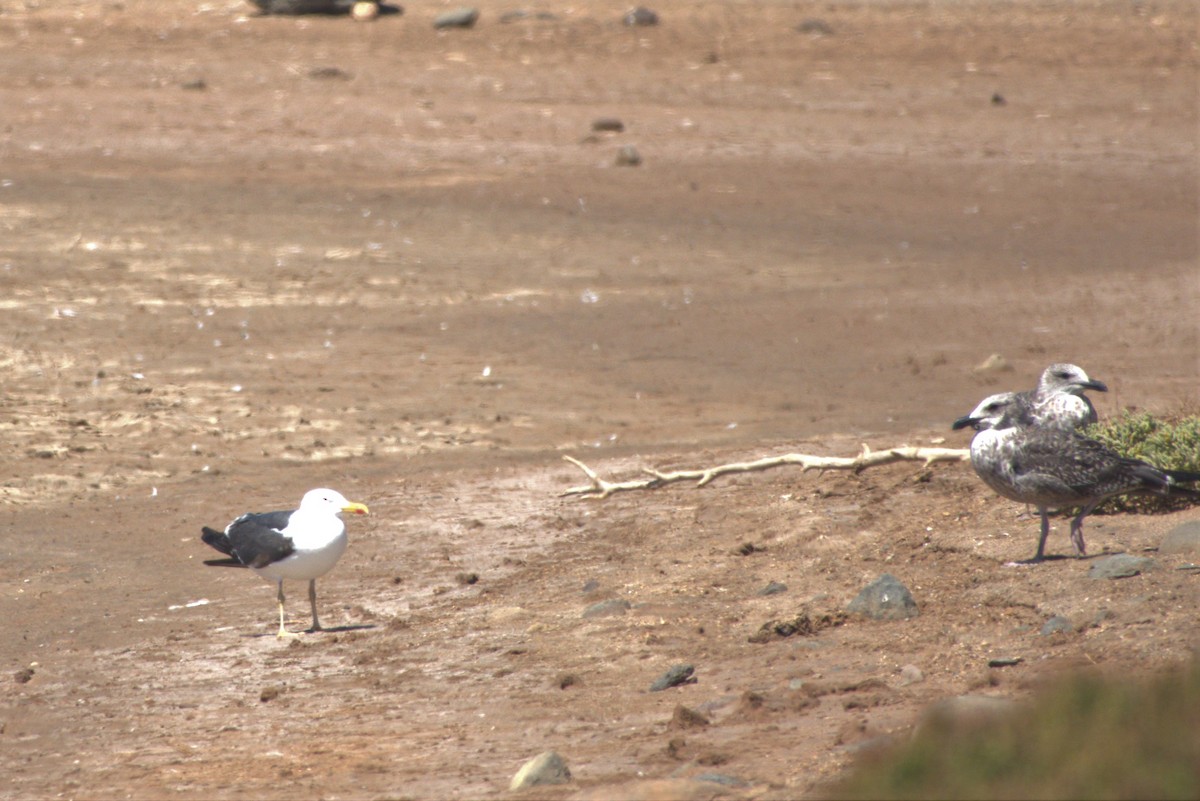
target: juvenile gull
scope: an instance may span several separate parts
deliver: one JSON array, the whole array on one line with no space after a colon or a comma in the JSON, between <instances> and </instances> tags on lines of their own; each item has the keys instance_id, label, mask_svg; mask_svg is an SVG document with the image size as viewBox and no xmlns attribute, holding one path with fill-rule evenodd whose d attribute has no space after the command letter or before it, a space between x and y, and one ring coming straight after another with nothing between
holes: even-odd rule
<instances>
[{"instance_id":1,"label":"juvenile gull","mask_svg":"<svg viewBox=\"0 0 1200 801\"><path fill-rule=\"evenodd\" d=\"M1020 403L1027 405L1035 422L1043 426L1052 426L1068 430L1084 427L1098 421L1098 415L1090 400L1084 394L1086 390L1107 391L1107 387L1103 382L1091 379L1081 367L1067 363L1055 363L1046 368L1041 375L1035 389L1017 393Z\"/></svg>"},{"instance_id":2,"label":"juvenile gull","mask_svg":"<svg viewBox=\"0 0 1200 801\"><path fill-rule=\"evenodd\" d=\"M953 422L954 430L972 426L976 431L970 446L971 463L979 476L993 490L1007 498L1037 506L1041 517L1041 534L1033 562L1042 561L1049 528L1049 509L1080 507L1070 526L1070 538L1078 555L1086 554L1082 526L1083 520L1102 500L1115 495L1156 493L1165 495L1182 494L1200 497L1196 490L1179 486L1179 482L1200 481L1200 473L1159 469L1148 463L1122 456L1103 444L1067 429L1038 425L1016 392L995 394L983 400L972 413Z\"/></svg>"},{"instance_id":3,"label":"juvenile gull","mask_svg":"<svg viewBox=\"0 0 1200 801\"><path fill-rule=\"evenodd\" d=\"M368 514L367 506L349 501L337 491L322 488L306 492L296 510L243 514L229 524L223 532L207 527L202 528L203 541L232 559L205 561L209 565L231 565L248 567L263 578L278 583L279 637L296 636L285 629L283 579L308 580L312 620L311 632L321 630L317 612L315 581L333 568L347 546L346 528L341 518L341 513Z\"/></svg>"}]
</instances>

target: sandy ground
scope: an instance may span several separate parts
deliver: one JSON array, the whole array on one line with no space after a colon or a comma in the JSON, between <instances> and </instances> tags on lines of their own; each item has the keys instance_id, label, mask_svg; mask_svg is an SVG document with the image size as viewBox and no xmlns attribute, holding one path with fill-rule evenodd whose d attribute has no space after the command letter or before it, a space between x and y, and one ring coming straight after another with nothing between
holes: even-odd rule
<instances>
[{"instance_id":1,"label":"sandy ground","mask_svg":"<svg viewBox=\"0 0 1200 801\"><path fill-rule=\"evenodd\" d=\"M1138 3L658 2L659 26L629 29L609 2L485 4L474 30L434 31L432 19L449 5L416 3L370 25L344 19L255 17L241 2L5 0L0 5L0 431L0 656L0 798L445 798L456 797L791 798L816 792L874 738L904 732L932 700L969 691L1020 698L1063 669L1143 673L1186 657L1197 643L1198 578L1173 566L1117 583L1088 579L1089 560L1057 559L1033 568L1005 565L1033 554L1037 523L984 489L965 464L894 465L852 474L778 470L591 501L559 495L584 477L560 457L572 454L612 477L634 477L642 467L694 467L790 451L851 456L863 445L967 445L948 424L993 390L1028 387L1049 361L1075 361L1111 386L1098 408L1174 411L1198 399L1197 6L1186 0ZM274 587L245 572L207 568L198 530L248 510L283 509L322 484L371 505L371 517L351 520L351 549L319 587L326 631L288 644L274 638ZM910 586L923 613L909 622L850 621L810 636L749 642L765 621L835 611L883 571ZM1095 517L1086 528L1093 553L1146 550L1197 510L1165 517ZM507 783L525 759L550 748L569 761L572 785L510 794ZM676 663L694 664L696 683L650 694L650 682ZM1038 628L1051 614L1069 615L1078 631L1042 638ZM671 720L678 704L704 712L710 724L685 730ZM583 618L591 604L625 598L626 613ZM307 622L303 586L288 586L295 624ZM1066 520L1058 520L1048 550L1067 554ZM620 118L624 132L593 132L600 117ZM641 153L640 166L616 165L625 145ZM974 372L993 353L1011 369ZM925 680L905 685L899 669L911 663ZM1022 657L1017 667L988 669L995 657ZM551 11L501 23L502 12ZM716 772L743 785L694 780Z\"/></svg>"}]
</instances>

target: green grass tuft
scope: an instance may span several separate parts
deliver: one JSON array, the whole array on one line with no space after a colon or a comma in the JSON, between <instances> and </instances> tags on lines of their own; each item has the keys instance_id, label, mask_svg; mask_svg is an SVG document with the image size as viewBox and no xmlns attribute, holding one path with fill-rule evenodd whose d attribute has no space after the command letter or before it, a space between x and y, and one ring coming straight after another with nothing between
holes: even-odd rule
<instances>
[{"instance_id":1,"label":"green grass tuft","mask_svg":"<svg viewBox=\"0 0 1200 801\"><path fill-rule=\"evenodd\" d=\"M888 753L864 759L838 784L829 789L830 797L848 799L1012 798L1065 799L1200 799L1200 667L1194 665L1136 683L1079 674L1042 691L1012 714L971 726L947 720L930 720L910 740Z\"/></svg>"},{"instance_id":2,"label":"green grass tuft","mask_svg":"<svg viewBox=\"0 0 1200 801\"><path fill-rule=\"evenodd\" d=\"M1183 415L1167 418L1157 418L1147 413L1126 411L1110 421L1088 427L1083 433L1087 436L1102 442L1123 455L1145 461L1162 469L1200 472L1200 417ZM1184 496L1168 497L1156 495L1122 496L1105 501L1096 511L1100 513L1130 512L1141 513L1158 513L1178 510L1196 504L1198 500Z\"/></svg>"}]
</instances>

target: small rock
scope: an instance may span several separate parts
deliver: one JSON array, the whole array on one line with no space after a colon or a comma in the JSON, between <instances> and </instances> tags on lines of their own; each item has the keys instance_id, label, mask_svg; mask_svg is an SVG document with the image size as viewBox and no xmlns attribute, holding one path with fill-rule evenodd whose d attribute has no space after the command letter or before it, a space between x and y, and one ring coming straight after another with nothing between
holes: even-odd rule
<instances>
[{"instance_id":1,"label":"small rock","mask_svg":"<svg viewBox=\"0 0 1200 801\"><path fill-rule=\"evenodd\" d=\"M367 22L375 20L379 15L379 7L377 3L372 0L360 0L352 5L350 14L353 20L360 22Z\"/></svg>"},{"instance_id":2,"label":"small rock","mask_svg":"<svg viewBox=\"0 0 1200 801\"><path fill-rule=\"evenodd\" d=\"M593 618L625 614L633 606L630 602L624 599L611 599L599 602L586 607L582 614L582 618Z\"/></svg>"},{"instance_id":3,"label":"small rock","mask_svg":"<svg viewBox=\"0 0 1200 801\"><path fill-rule=\"evenodd\" d=\"M795 29L798 32L818 36L827 36L833 34L833 29L828 23L819 18L806 18L799 23Z\"/></svg>"},{"instance_id":4,"label":"small rock","mask_svg":"<svg viewBox=\"0 0 1200 801\"><path fill-rule=\"evenodd\" d=\"M671 723L672 727L681 729L700 728L710 725L710 721L708 717L702 713L688 707L681 705L677 705L673 713Z\"/></svg>"},{"instance_id":5,"label":"small rock","mask_svg":"<svg viewBox=\"0 0 1200 801\"><path fill-rule=\"evenodd\" d=\"M1023 657L1003 657L997 658L989 659L987 664L989 668L1011 667L1019 664L1023 661Z\"/></svg>"},{"instance_id":6,"label":"small rock","mask_svg":"<svg viewBox=\"0 0 1200 801\"><path fill-rule=\"evenodd\" d=\"M656 692L661 691L684 684L696 683L697 679L693 676L694 672L694 666L690 664L680 664L672 667L650 685L649 692Z\"/></svg>"},{"instance_id":7,"label":"small rock","mask_svg":"<svg viewBox=\"0 0 1200 801\"><path fill-rule=\"evenodd\" d=\"M980 364L973 368L973 371L977 373L986 373L1009 372L1014 370L1004 357L999 354L992 354Z\"/></svg>"},{"instance_id":8,"label":"small rock","mask_svg":"<svg viewBox=\"0 0 1200 801\"><path fill-rule=\"evenodd\" d=\"M203 91L207 89L207 81L201 77L185 81L180 85L184 90L195 91Z\"/></svg>"},{"instance_id":9,"label":"small rock","mask_svg":"<svg viewBox=\"0 0 1200 801\"><path fill-rule=\"evenodd\" d=\"M1091 567L1088 574L1091 579L1115 579L1132 577L1156 568L1156 562L1151 558L1134 556L1130 554L1116 554L1096 561Z\"/></svg>"},{"instance_id":10,"label":"small rock","mask_svg":"<svg viewBox=\"0 0 1200 801\"><path fill-rule=\"evenodd\" d=\"M27 667L19 670L14 673L13 676L14 681L19 684L25 684L32 680L35 673L35 670L31 667Z\"/></svg>"},{"instance_id":11,"label":"small rock","mask_svg":"<svg viewBox=\"0 0 1200 801\"><path fill-rule=\"evenodd\" d=\"M912 664L907 664L901 668L900 675L900 686L906 686L922 682L924 678L923 672L916 666Z\"/></svg>"},{"instance_id":12,"label":"small rock","mask_svg":"<svg viewBox=\"0 0 1200 801\"><path fill-rule=\"evenodd\" d=\"M1074 631L1074 627L1071 622L1066 616L1056 615L1049 618L1042 626L1040 632L1041 636L1049 636L1059 632L1070 633Z\"/></svg>"},{"instance_id":13,"label":"small rock","mask_svg":"<svg viewBox=\"0 0 1200 801\"><path fill-rule=\"evenodd\" d=\"M329 66L327 67L314 67L308 71L308 77L320 80L350 80L352 75L346 71L336 66Z\"/></svg>"},{"instance_id":14,"label":"small rock","mask_svg":"<svg viewBox=\"0 0 1200 801\"><path fill-rule=\"evenodd\" d=\"M784 593L788 590L788 585L779 582L771 581L757 593L761 596L767 596Z\"/></svg>"},{"instance_id":15,"label":"small rock","mask_svg":"<svg viewBox=\"0 0 1200 801\"><path fill-rule=\"evenodd\" d=\"M1165 554L1185 554L1189 556L1200 556L1200 521L1191 521L1180 525L1171 530L1164 538L1159 546L1159 552Z\"/></svg>"},{"instance_id":16,"label":"small rock","mask_svg":"<svg viewBox=\"0 0 1200 801\"><path fill-rule=\"evenodd\" d=\"M636 7L625 14L623 18L624 24L628 26L653 26L659 24L659 17L655 11L642 7Z\"/></svg>"},{"instance_id":17,"label":"small rock","mask_svg":"<svg viewBox=\"0 0 1200 801\"><path fill-rule=\"evenodd\" d=\"M477 573L473 572L461 572L456 574L455 578L458 583L462 585L474 585L479 581L479 577Z\"/></svg>"},{"instance_id":18,"label":"small rock","mask_svg":"<svg viewBox=\"0 0 1200 801\"><path fill-rule=\"evenodd\" d=\"M619 148L615 161L616 166L639 166L642 162L642 158L638 150L632 145L626 145Z\"/></svg>"},{"instance_id":19,"label":"small rock","mask_svg":"<svg viewBox=\"0 0 1200 801\"><path fill-rule=\"evenodd\" d=\"M435 17L433 25L436 29L453 28L472 28L481 14L478 9L471 7L459 7L442 13Z\"/></svg>"},{"instance_id":20,"label":"small rock","mask_svg":"<svg viewBox=\"0 0 1200 801\"><path fill-rule=\"evenodd\" d=\"M553 751L546 751L526 762L514 776L510 783L510 791L538 785L552 785L563 784L571 781L571 775L565 760L557 753Z\"/></svg>"},{"instance_id":21,"label":"small rock","mask_svg":"<svg viewBox=\"0 0 1200 801\"><path fill-rule=\"evenodd\" d=\"M623 132L625 129L624 123L620 119L612 117L602 117L594 120L591 125L592 131L603 132Z\"/></svg>"},{"instance_id":22,"label":"small rock","mask_svg":"<svg viewBox=\"0 0 1200 801\"><path fill-rule=\"evenodd\" d=\"M775 639L791 637L795 635L808 636L816 634L825 629L842 625L847 621L845 612L838 611L833 613L827 613L811 617L808 613L802 613L789 620L769 620L762 625L759 630L748 638L749 642L759 644L769 642Z\"/></svg>"},{"instance_id":23,"label":"small rock","mask_svg":"<svg viewBox=\"0 0 1200 801\"><path fill-rule=\"evenodd\" d=\"M846 606L846 611L853 614L859 614L874 620L893 620L913 618L919 615L919 610L909 590L891 574L885 573L865 588Z\"/></svg>"},{"instance_id":24,"label":"small rock","mask_svg":"<svg viewBox=\"0 0 1200 801\"><path fill-rule=\"evenodd\" d=\"M276 686L269 686L263 688L260 693L260 701L264 703L277 699L282 692L280 687Z\"/></svg>"},{"instance_id":25,"label":"small rock","mask_svg":"<svg viewBox=\"0 0 1200 801\"><path fill-rule=\"evenodd\" d=\"M991 97L991 102L993 106L1004 106L1007 102L1003 95L996 91Z\"/></svg>"}]
</instances>

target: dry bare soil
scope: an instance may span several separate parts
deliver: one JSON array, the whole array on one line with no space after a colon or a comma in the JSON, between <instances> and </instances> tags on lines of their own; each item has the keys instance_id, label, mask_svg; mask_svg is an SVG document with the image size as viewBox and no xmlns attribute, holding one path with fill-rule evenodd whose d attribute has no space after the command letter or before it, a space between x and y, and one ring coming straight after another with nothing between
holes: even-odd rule
<instances>
[{"instance_id":1,"label":"dry bare soil","mask_svg":"<svg viewBox=\"0 0 1200 801\"><path fill-rule=\"evenodd\" d=\"M1049 361L1075 361L1111 386L1099 409L1169 411L1198 401L1197 6L1191 2L658 2L659 26L627 28L611 2L485 4L473 30L434 31L441 3L417 3L368 25L341 18L259 18L242 2L5 0L0 3L0 430L0 798L260 799L413 797L788 798L817 793L874 737L903 733L934 699L970 692L1022 698L1063 669L1143 674L1185 658L1197 643L1198 578L1164 557L1161 570L1118 582L1088 579L1089 559L1007 566L1033 553L1037 522L985 490L965 464L898 464L853 474L774 471L593 501L558 496L583 478L563 454L622 478L644 467L691 467L790 451L851 456L863 445L966 445L947 425L991 391L1029 386ZM274 638L274 587L246 572L205 568L199 526L294 504L305 489L326 484L372 506L370 518L351 520L351 550L319 587L326 632L288 643ZM851 621L810 635L749 642L765 621L836 611L883 571L911 587L922 613L908 622ZM1195 511L1160 517L1098 517L1086 528L1092 552L1144 552ZM525 759L550 748L568 759L572 785L510 793L507 783ZM650 682L676 663L694 664L696 683L650 694ZM703 712L710 724L686 730L671 722L678 704ZM583 618L584 609L610 598L631 603L625 614ZM1039 636L1051 614L1070 616L1075 633ZM288 586L296 625L307 621L303 585ZM1065 520L1057 519L1049 551L1068 554ZM624 132L593 132L599 117L620 118ZM640 167L615 164L624 145L641 153ZM972 371L995 352L1011 370ZM911 663L925 680L904 685L899 668ZM500 22L517 8L551 13ZM745 785L694 780L715 772Z\"/></svg>"}]
</instances>

